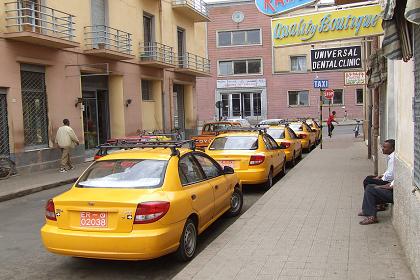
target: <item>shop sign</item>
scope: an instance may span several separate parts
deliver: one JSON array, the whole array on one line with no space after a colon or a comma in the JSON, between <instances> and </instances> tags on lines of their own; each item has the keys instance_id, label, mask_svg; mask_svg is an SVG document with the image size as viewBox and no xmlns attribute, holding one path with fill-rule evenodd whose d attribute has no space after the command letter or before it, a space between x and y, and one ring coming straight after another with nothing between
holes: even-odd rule
<instances>
[{"instance_id":1,"label":"shop sign","mask_svg":"<svg viewBox=\"0 0 420 280\"><path fill-rule=\"evenodd\" d=\"M340 70L354 68L362 68L361 46L352 46L348 47L333 48L323 49L311 49L311 66L313 72L319 71L334 70Z\"/></svg>"},{"instance_id":2,"label":"shop sign","mask_svg":"<svg viewBox=\"0 0 420 280\"><path fill-rule=\"evenodd\" d=\"M262 87L266 87L266 79L240 79L236 80L218 80L217 83L217 88L247 88Z\"/></svg>"},{"instance_id":3,"label":"shop sign","mask_svg":"<svg viewBox=\"0 0 420 280\"><path fill-rule=\"evenodd\" d=\"M362 85L366 84L366 76L365 72L345 72L345 84L346 86L357 85Z\"/></svg>"},{"instance_id":4,"label":"shop sign","mask_svg":"<svg viewBox=\"0 0 420 280\"><path fill-rule=\"evenodd\" d=\"M319 0L255 0L255 4L259 11L266 15L270 16L277 15L283 13L289 12L293 10L301 8L312 4L318 1Z\"/></svg>"},{"instance_id":5,"label":"shop sign","mask_svg":"<svg viewBox=\"0 0 420 280\"><path fill-rule=\"evenodd\" d=\"M370 5L361 7L309 14L290 17L285 17L272 20L272 26L273 46L276 47L301 44L307 44L326 41L352 39L359 37L372 36L383 34L382 24L381 7L378 5Z\"/></svg>"}]
</instances>

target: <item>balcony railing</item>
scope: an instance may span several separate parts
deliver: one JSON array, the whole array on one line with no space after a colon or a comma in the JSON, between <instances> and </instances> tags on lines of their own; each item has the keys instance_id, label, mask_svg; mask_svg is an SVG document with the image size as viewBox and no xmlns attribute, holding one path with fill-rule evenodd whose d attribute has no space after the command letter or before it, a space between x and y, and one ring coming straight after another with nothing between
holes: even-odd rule
<instances>
[{"instance_id":1,"label":"balcony railing","mask_svg":"<svg viewBox=\"0 0 420 280\"><path fill-rule=\"evenodd\" d=\"M38 4L37 2L25 0L10 2L5 3L6 11L7 33L18 32L33 32L58 38L73 41L74 37L74 21L73 23L74 16L70 14Z\"/></svg>"},{"instance_id":2,"label":"balcony railing","mask_svg":"<svg viewBox=\"0 0 420 280\"><path fill-rule=\"evenodd\" d=\"M172 3L173 7L182 6L187 6L193 10L197 12L206 17L210 16L209 15L207 4L202 0L172 0Z\"/></svg>"},{"instance_id":3,"label":"balcony railing","mask_svg":"<svg viewBox=\"0 0 420 280\"><path fill-rule=\"evenodd\" d=\"M140 43L140 59L141 61L150 62L158 62L160 63L174 65L175 61L173 47L168 46L160 43L154 42L142 42L144 43Z\"/></svg>"},{"instance_id":4,"label":"balcony railing","mask_svg":"<svg viewBox=\"0 0 420 280\"><path fill-rule=\"evenodd\" d=\"M101 49L114 51L126 54L131 56L132 48L132 41L131 34L126 32L103 25L97 25L93 26L85 26L85 45L87 49Z\"/></svg>"},{"instance_id":5,"label":"balcony railing","mask_svg":"<svg viewBox=\"0 0 420 280\"><path fill-rule=\"evenodd\" d=\"M185 52L183 56L179 56L178 59L178 65L180 69L186 69L200 72L208 74L210 74L210 60L200 56L186 52Z\"/></svg>"}]
</instances>

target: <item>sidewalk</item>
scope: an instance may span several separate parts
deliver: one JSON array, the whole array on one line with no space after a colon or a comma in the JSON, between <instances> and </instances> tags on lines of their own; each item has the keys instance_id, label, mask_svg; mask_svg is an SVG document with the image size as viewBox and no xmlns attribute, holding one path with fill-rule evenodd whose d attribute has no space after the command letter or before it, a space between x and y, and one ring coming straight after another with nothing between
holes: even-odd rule
<instances>
[{"instance_id":1,"label":"sidewalk","mask_svg":"<svg viewBox=\"0 0 420 280\"><path fill-rule=\"evenodd\" d=\"M91 163L92 162L87 162L75 166L75 168L65 173L61 173L56 169L39 172L27 175L17 175L5 180L0 180L0 202L22 196L59 186L74 182Z\"/></svg>"},{"instance_id":2,"label":"sidewalk","mask_svg":"<svg viewBox=\"0 0 420 280\"><path fill-rule=\"evenodd\" d=\"M391 223L391 211L380 212L378 216L380 224L362 226L358 224L361 219L357 214L361 206L363 192L362 179L372 171L371 163L366 159L366 148L361 141L347 135L338 135L324 141L324 150L316 149L294 168L257 202L196 257L181 271L173 278L178 280L193 279L283 279L287 280L302 279L334 279L341 280L388 279L409 280L413 279L397 236Z\"/></svg>"}]
</instances>

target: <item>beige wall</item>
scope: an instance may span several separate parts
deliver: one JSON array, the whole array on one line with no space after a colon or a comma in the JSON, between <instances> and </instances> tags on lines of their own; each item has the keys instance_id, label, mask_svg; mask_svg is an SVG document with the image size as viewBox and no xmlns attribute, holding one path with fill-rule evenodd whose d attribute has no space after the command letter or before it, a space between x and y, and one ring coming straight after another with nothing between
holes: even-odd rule
<instances>
[{"instance_id":1,"label":"beige wall","mask_svg":"<svg viewBox=\"0 0 420 280\"><path fill-rule=\"evenodd\" d=\"M126 136L125 130L125 126L121 125L125 123L125 114L124 110L129 107L125 107L124 93L123 84L123 76L109 76L109 100L110 120L111 138Z\"/></svg>"},{"instance_id":2,"label":"beige wall","mask_svg":"<svg viewBox=\"0 0 420 280\"><path fill-rule=\"evenodd\" d=\"M150 131L157 130L163 130L162 107L162 98L161 94L162 90L162 81L153 81L153 100L142 101L142 129Z\"/></svg>"},{"instance_id":3,"label":"beige wall","mask_svg":"<svg viewBox=\"0 0 420 280\"><path fill-rule=\"evenodd\" d=\"M414 95L414 74L414 65L413 60L408 61L407 63L400 61L394 63L394 90L397 109L397 125L396 148L399 158L405 162L408 166L413 166L414 158L413 149L414 151L414 130L412 110L406 110L412 107L412 98Z\"/></svg>"}]
</instances>

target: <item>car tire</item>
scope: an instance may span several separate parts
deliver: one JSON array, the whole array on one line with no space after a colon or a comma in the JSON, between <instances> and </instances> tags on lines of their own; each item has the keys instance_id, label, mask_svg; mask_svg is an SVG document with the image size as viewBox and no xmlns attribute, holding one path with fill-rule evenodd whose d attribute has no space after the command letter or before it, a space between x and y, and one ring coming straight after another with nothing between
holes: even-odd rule
<instances>
[{"instance_id":1,"label":"car tire","mask_svg":"<svg viewBox=\"0 0 420 280\"><path fill-rule=\"evenodd\" d=\"M241 191L237 188L235 188L231 198L231 207L226 214L227 217L233 217L238 216L241 212L243 205L243 195Z\"/></svg>"},{"instance_id":2,"label":"car tire","mask_svg":"<svg viewBox=\"0 0 420 280\"><path fill-rule=\"evenodd\" d=\"M273 169L270 169L266 183L264 185L264 190L267 191L273 186Z\"/></svg>"},{"instance_id":3,"label":"car tire","mask_svg":"<svg viewBox=\"0 0 420 280\"><path fill-rule=\"evenodd\" d=\"M176 252L176 256L178 260L183 262L190 261L194 256L197 246L197 229L195 224L193 220L189 218L187 220L182 233L180 240L180 244L177 251Z\"/></svg>"},{"instance_id":4,"label":"car tire","mask_svg":"<svg viewBox=\"0 0 420 280\"><path fill-rule=\"evenodd\" d=\"M292 160L290 163L290 166L293 167L295 166L297 162L296 153L294 152Z\"/></svg>"},{"instance_id":5,"label":"car tire","mask_svg":"<svg viewBox=\"0 0 420 280\"><path fill-rule=\"evenodd\" d=\"M280 176L283 177L286 175L286 158L284 158L282 169L281 173L280 171Z\"/></svg>"}]
</instances>

